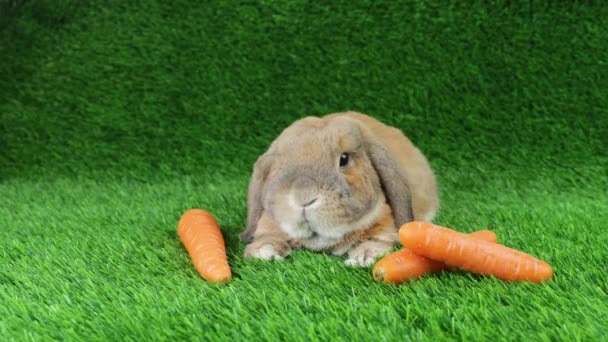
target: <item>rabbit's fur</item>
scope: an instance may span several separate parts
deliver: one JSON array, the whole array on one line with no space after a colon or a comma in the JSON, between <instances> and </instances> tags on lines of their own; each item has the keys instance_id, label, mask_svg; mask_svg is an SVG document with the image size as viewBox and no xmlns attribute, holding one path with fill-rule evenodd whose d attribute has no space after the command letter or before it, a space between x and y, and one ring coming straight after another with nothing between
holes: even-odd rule
<instances>
[{"instance_id":1,"label":"rabbit's fur","mask_svg":"<svg viewBox=\"0 0 608 342\"><path fill-rule=\"evenodd\" d=\"M398 228L404 223L415 220L431 222L439 207L438 191L434 174L426 158L401 131L364 114L353 112L331 114L323 117L307 117L296 121L282 132L255 164L249 186L247 227L240 237L250 242L245 251L245 256L271 260L285 258L294 247L330 252L336 255L347 254L346 264L368 266L381 256L389 252L398 240Z\"/></svg>"}]
</instances>

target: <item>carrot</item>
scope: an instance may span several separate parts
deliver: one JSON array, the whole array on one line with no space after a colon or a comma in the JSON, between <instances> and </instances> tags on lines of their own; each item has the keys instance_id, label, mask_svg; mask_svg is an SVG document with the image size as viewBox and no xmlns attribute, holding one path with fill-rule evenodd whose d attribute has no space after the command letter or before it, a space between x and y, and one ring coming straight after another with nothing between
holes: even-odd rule
<instances>
[{"instance_id":1,"label":"carrot","mask_svg":"<svg viewBox=\"0 0 608 342\"><path fill-rule=\"evenodd\" d=\"M458 267L464 270L483 275L491 275L506 281L530 281L539 283L552 277L553 271L549 264L528 254L499 244L477 239L469 235L446 228L423 222L410 222L400 227L400 239L402 244L415 253L437 261L443 262L450 266Z\"/></svg>"},{"instance_id":2,"label":"carrot","mask_svg":"<svg viewBox=\"0 0 608 342\"><path fill-rule=\"evenodd\" d=\"M389 254L380 259L374 266L372 272L373 276L376 281L382 281L385 283L391 283L398 284L419 278L430 273L436 273L449 267L444 263L426 258L418 255L408 249L404 248ZM482 230L468 234L479 239L497 243L497 237L494 232L487 230Z\"/></svg>"},{"instance_id":3,"label":"carrot","mask_svg":"<svg viewBox=\"0 0 608 342\"><path fill-rule=\"evenodd\" d=\"M202 277L208 281L213 282L226 282L230 280L232 276L230 268L227 259L224 239L220 229L214 217L207 211L200 209L190 209L183 214L178 223L178 234L181 241L185 247L195 267Z\"/></svg>"}]
</instances>

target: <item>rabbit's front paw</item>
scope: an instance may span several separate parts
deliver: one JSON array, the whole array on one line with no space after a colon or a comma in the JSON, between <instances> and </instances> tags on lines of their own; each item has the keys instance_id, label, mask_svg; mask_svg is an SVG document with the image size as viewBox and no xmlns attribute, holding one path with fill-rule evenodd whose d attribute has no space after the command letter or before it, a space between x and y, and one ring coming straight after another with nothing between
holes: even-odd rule
<instances>
[{"instance_id":1,"label":"rabbit's front paw","mask_svg":"<svg viewBox=\"0 0 608 342\"><path fill-rule=\"evenodd\" d=\"M347 265L354 266L368 267L374 264L378 258L389 253L392 247L393 247L391 243L386 242L382 241L365 241L356 247L352 249L348 252L348 258L345 262Z\"/></svg>"},{"instance_id":2,"label":"rabbit's front paw","mask_svg":"<svg viewBox=\"0 0 608 342\"><path fill-rule=\"evenodd\" d=\"M287 242L281 241L254 241L247 246L245 251L244 258L256 258L266 260L283 260L290 253L290 248Z\"/></svg>"}]
</instances>

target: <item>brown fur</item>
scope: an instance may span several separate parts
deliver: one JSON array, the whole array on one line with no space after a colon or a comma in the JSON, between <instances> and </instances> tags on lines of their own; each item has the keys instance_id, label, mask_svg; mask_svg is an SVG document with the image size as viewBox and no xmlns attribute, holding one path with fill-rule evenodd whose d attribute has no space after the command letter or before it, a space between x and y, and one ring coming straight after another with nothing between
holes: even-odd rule
<instances>
[{"instance_id":1,"label":"brown fur","mask_svg":"<svg viewBox=\"0 0 608 342\"><path fill-rule=\"evenodd\" d=\"M388 126L374 118L357 112L340 113L330 114L325 118L332 119L345 115L356 119L364 123L373 133L391 152L394 157L398 160L410 183L416 185L409 188L412 192L412 199L413 212L415 220L431 220L439 208L438 190L436 180L428 162L419 149L404 135L402 131L396 128Z\"/></svg>"},{"instance_id":2,"label":"brown fur","mask_svg":"<svg viewBox=\"0 0 608 342\"><path fill-rule=\"evenodd\" d=\"M348 112L328 115L322 118L306 117L287 127L256 162L249 187L247 228L240 236L246 240L254 240L246 247L245 256L267 259L280 259L286 257L292 247L328 251L338 255L349 253L347 263L368 266L376 257L389 251L397 240L397 227L412 220L431 220L438 208L437 189L433 173L425 157L400 131L364 114ZM350 161L347 166L338 168L337 162L341 153L349 153Z\"/></svg>"},{"instance_id":3,"label":"brown fur","mask_svg":"<svg viewBox=\"0 0 608 342\"><path fill-rule=\"evenodd\" d=\"M258 223L258 228L255 233L255 238L253 242L247 246L244 255L245 258L256 256L256 252L265 244L271 244L279 256L283 257L287 256L291 249L288 242L289 238L267 214L262 214Z\"/></svg>"},{"instance_id":4,"label":"brown fur","mask_svg":"<svg viewBox=\"0 0 608 342\"><path fill-rule=\"evenodd\" d=\"M374 240L385 241L391 245L397 238L397 233L391 210L389 206L385 206L379 219L369 228L363 231L354 232L346 236L345 237L343 242L333 247L334 250L341 250L351 246L355 246L369 240Z\"/></svg>"}]
</instances>

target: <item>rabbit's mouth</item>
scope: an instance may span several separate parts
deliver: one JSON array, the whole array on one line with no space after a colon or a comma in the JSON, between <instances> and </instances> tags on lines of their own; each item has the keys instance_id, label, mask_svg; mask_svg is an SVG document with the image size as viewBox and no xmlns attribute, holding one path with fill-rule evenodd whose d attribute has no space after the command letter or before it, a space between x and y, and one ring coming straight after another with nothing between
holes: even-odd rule
<instances>
[{"instance_id":1,"label":"rabbit's mouth","mask_svg":"<svg viewBox=\"0 0 608 342\"><path fill-rule=\"evenodd\" d=\"M295 224L285 223L287 222L282 222L280 225L282 229L290 238L297 239L307 239L311 237L316 234L312 229L310 222L307 221L306 223L301 223L299 222Z\"/></svg>"},{"instance_id":2,"label":"rabbit's mouth","mask_svg":"<svg viewBox=\"0 0 608 342\"><path fill-rule=\"evenodd\" d=\"M299 228L308 230L313 231L311 226L311 222L307 219L304 213L302 218L297 224Z\"/></svg>"},{"instance_id":3,"label":"rabbit's mouth","mask_svg":"<svg viewBox=\"0 0 608 342\"><path fill-rule=\"evenodd\" d=\"M299 219L296 224L297 228L302 231L305 232L306 237L309 238L312 236L317 235L317 231L316 233L317 228L314 222L315 221L312 221L310 217L307 217L306 211L302 211L302 213Z\"/></svg>"}]
</instances>

